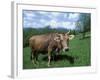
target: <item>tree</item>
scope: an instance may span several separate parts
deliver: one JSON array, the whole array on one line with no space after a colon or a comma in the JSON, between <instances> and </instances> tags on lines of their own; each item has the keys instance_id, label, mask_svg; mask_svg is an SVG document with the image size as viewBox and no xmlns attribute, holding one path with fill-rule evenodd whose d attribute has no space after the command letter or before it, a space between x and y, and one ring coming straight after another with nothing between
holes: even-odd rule
<instances>
[{"instance_id":1,"label":"tree","mask_svg":"<svg viewBox=\"0 0 100 80\"><path fill-rule=\"evenodd\" d=\"M87 32L91 30L91 14L89 13L80 13L79 19L77 23L76 24L78 30L80 30L78 31L82 33L82 38L84 38L86 33Z\"/></svg>"}]
</instances>

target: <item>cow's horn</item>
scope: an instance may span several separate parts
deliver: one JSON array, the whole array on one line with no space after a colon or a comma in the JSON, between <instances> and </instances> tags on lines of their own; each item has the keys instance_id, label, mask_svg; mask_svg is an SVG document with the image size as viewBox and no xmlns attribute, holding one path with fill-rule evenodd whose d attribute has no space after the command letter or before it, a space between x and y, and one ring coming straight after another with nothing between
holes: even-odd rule
<instances>
[{"instance_id":1,"label":"cow's horn","mask_svg":"<svg viewBox=\"0 0 100 80\"><path fill-rule=\"evenodd\" d=\"M66 33L69 34L71 32L69 31Z\"/></svg>"}]
</instances>

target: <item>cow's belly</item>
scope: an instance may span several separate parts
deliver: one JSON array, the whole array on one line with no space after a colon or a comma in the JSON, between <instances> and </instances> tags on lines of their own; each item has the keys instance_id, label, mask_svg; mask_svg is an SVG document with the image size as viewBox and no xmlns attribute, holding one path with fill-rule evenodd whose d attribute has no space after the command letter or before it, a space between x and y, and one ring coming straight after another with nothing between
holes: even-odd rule
<instances>
[{"instance_id":1,"label":"cow's belly","mask_svg":"<svg viewBox=\"0 0 100 80\"><path fill-rule=\"evenodd\" d=\"M47 51L43 50L45 51L38 51L38 53L43 54L47 54L49 52Z\"/></svg>"}]
</instances>

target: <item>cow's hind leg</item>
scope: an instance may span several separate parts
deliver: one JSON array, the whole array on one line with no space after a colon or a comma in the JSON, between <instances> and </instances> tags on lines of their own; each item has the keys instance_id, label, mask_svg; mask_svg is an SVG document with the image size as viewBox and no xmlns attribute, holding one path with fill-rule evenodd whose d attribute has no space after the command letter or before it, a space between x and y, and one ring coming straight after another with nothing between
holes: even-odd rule
<instances>
[{"instance_id":1,"label":"cow's hind leg","mask_svg":"<svg viewBox=\"0 0 100 80\"><path fill-rule=\"evenodd\" d=\"M38 64L38 54L39 53L35 52L34 57L35 63Z\"/></svg>"},{"instance_id":2,"label":"cow's hind leg","mask_svg":"<svg viewBox=\"0 0 100 80\"><path fill-rule=\"evenodd\" d=\"M30 58L33 64L35 64L35 53L32 49Z\"/></svg>"}]
</instances>

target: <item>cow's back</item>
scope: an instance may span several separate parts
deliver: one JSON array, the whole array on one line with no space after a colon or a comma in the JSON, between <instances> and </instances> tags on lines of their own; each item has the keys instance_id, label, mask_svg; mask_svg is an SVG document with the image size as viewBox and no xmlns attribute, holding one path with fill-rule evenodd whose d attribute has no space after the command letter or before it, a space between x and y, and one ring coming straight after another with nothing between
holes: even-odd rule
<instances>
[{"instance_id":1,"label":"cow's back","mask_svg":"<svg viewBox=\"0 0 100 80\"><path fill-rule=\"evenodd\" d=\"M49 41L51 37L51 35L47 34L49 35L40 35L32 36L29 40L29 44L32 49L39 50L43 50L47 48L49 43Z\"/></svg>"}]
</instances>

